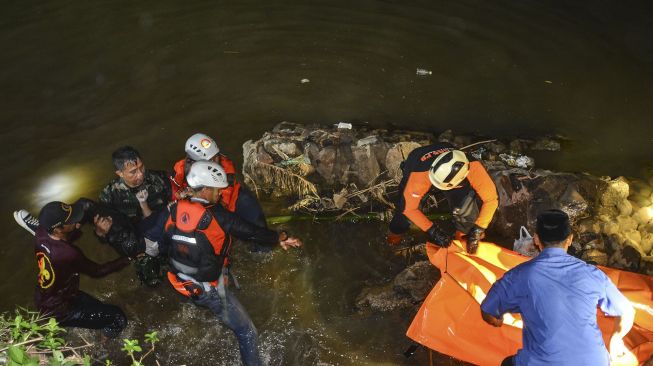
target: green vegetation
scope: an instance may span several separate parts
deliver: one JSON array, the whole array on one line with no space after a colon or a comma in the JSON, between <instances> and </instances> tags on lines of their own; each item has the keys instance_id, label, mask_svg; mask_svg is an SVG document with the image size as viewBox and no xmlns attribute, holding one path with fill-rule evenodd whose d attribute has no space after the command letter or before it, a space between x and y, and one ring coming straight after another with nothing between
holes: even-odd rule
<instances>
[{"instance_id":1,"label":"green vegetation","mask_svg":"<svg viewBox=\"0 0 653 366\"><path fill-rule=\"evenodd\" d=\"M0 364L11 366L36 366L40 365L57 366L74 366L79 365L90 366L94 360L82 350L93 345L85 340L83 345L69 345L63 337L66 332L54 318L44 317L40 313L21 308L17 308L13 314L7 313L0 314ZM150 345L149 350L139 356L143 351L137 339L124 339L122 349L132 361L131 366L144 366L143 360L153 352L156 344L159 340L156 332L145 333L145 343ZM113 365L112 360L105 360L104 364L108 366Z\"/></svg>"}]
</instances>

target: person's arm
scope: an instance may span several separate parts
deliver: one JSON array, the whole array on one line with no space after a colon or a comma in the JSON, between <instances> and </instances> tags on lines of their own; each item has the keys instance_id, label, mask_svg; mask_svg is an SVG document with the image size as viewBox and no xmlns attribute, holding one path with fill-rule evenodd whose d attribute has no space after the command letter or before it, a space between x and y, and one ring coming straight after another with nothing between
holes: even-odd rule
<instances>
[{"instance_id":1,"label":"person's arm","mask_svg":"<svg viewBox=\"0 0 653 366\"><path fill-rule=\"evenodd\" d=\"M481 163L477 161L472 161L470 164L470 169L467 178L471 186L476 192L482 201L482 205L480 209L479 215L475 223L480 228L484 230L488 227L498 207L498 196L495 184Z\"/></svg>"},{"instance_id":2,"label":"person's arm","mask_svg":"<svg viewBox=\"0 0 653 366\"><path fill-rule=\"evenodd\" d=\"M267 228L258 226L251 223L228 211L223 207L219 205L215 205L211 207L211 211L218 222L224 231L243 241L250 241L271 247L278 245L287 250L290 247L297 247L301 246L301 242L296 238L288 236L284 231L278 233Z\"/></svg>"},{"instance_id":3,"label":"person's arm","mask_svg":"<svg viewBox=\"0 0 653 366\"><path fill-rule=\"evenodd\" d=\"M519 312L519 308L515 294L512 291L516 285L513 281L513 276L512 270L505 273L503 277L495 282L490 289L486 297L480 305L482 319L487 323L496 327L500 327L503 323L503 314L510 312Z\"/></svg>"},{"instance_id":4,"label":"person's arm","mask_svg":"<svg viewBox=\"0 0 653 366\"><path fill-rule=\"evenodd\" d=\"M486 311L481 310L482 319L487 323L495 327L498 327L502 326L503 322L503 318L502 317L498 318L491 315L491 314L484 312Z\"/></svg>"},{"instance_id":5,"label":"person's arm","mask_svg":"<svg viewBox=\"0 0 653 366\"><path fill-rule=\"evenodd\" d=\"M428 178L428 172L412 172L409 176L403 192L401 193L405 201L405 205L403 213L406 217L423 231L426 232L433 226L433 222L429 220L419 208L420 203L425 194L430 190L431 186L430 180Z\"/></svg>"},{"instance_id":6,"label":"person's arm","mask_svg":"<svg viewBox=\"0 0 653 366\"><path fill-rule=\"evenodd\" d=\"M95 278L102 277L119 270L128 265L129 259L125 257L122 257L106 263L99 264L87 258L79 248L71 244L73 251L71 264L76 272L82 273Z\"/></svg>"},{"instance_id":7,"label":"person's arm","mask_svg":"<svg viewBox=\"0 0 653 366\"><path fill-rule=\"evenodd\" d=\"M148 217L152 214L152 210L151 210L147 201L147 199L149 195L147 189L143 189L138 192L135 195L138 201L141 208L143 214L143 218L147 218ZM169 195L165 195L165 197L169 197Z\"/></svg>"},{"instance_id":8,"label":"person's arm","mask_svg":"<svg viewBox=\"0 0 653 366\"><path fill-rule=\"evenodd\" d=\"M624 336L632 329L635 315L635 310L630 302L607 277L603 272L600 272L605 282L605 297L599 300L599 306L606 316L614 317L614 330L610 338L609 347L610 355L613 360L617 359L625 354L628 350L623 341Z\"/></svg>"},{"instance_id":9,"label":"person's arm","mask_svg":"<svg viewBox=\"0 0 653 366\"><path fill-rule=\"evenodd\" d=\"M232 160L225 155L220 153L219 155L220 155L219 163L223 168L227 174L227 178L228 180L229 186L233 186L235 182L236 178L236 170L235 165Z\"/></svg>"}]
</instances>

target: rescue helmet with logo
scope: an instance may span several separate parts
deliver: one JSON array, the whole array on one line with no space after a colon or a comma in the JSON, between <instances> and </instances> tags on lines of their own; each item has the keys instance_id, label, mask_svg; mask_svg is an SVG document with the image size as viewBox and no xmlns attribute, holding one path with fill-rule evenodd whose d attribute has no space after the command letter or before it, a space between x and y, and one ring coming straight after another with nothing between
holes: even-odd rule
<instances>
[{"instance_id":1,"label":"rescue helmet with logo","mask_svg":"<svg viewBox=\"0 0 653 366\"><path fill-rule=\"evenodd\" d=\"M205 134L201 133L196 133L189 138L186 142L185 147L185 152L187 153L188 157L195 161L209 160L219 153L219 149L216 143L212 138Z\"/></svg>"},{"instance_id":2,"label":"rescue helmet with logo","mask_svg":"<svg viewBox=\"0 0 653 366\"><path fill-rule=\"evenodd\" d=\"M228 184L227 176L223 168L218 163L207 161L198 161L192 165L186 179L189 186L194 189L198 189L203 187L226 188Z\"/></svg>"},{"instance_id":3,"label":"rescue helmet with logo","mask_svg":"<svg viewBox=\"0 0 653 366\"><path fill-rule=\"evenodd\" d=\"M441 190L449 190L457 187L466 177L469 171L469 162L464 152L457 150L453 150L440 154L433 162L429 170L429 178L432 184L437 188Z\"/></svg>"}]
</instances>

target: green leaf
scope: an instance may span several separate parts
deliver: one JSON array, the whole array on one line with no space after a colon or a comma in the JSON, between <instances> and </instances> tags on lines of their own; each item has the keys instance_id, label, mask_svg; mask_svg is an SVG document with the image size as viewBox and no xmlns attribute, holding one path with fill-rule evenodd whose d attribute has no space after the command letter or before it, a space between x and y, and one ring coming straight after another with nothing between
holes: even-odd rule
<instances>
[{"instance_id":1,"label":"green leaf","mask_svg":"<svg viewBox=\"0 0 653 366\"><path fill-rule=\"evenodd\" d=\"M157 331L152 331L154 332L146 333L145 336L145 340L153 345L158 342L159 342L158 333Z\"/></svg>"},{"instance_id":2,"label":"green leaf","mask_svg":"<svg viewBox=\"0 0 653 366\"><path fill-rule=\"evenodd\" d=\"M105 366L113 366L113 364L111 360L107 359L105 361Z\"/></svg>"},{"instance_id":3,"label":"green leaf","mask_svg":"<svg viewBox=\"0 0 653 366\"><path fill-rule=\"evenodd\" d=\"M82 361L83 361L83 366L91 366L91 357L89 355L85 354Z\"/></svg>"},{"instance_id":4,"label":"green leaf","mask_svg":"<svg viewBox=\"0 0 653 366\"><path fill-rule=\"evenodd\" d=\"M52 357L58 361L62 362L65 358L62 352L58 350L54 350L52 354Z\"/></svg>"},{"instance_id":5,"label":"green leaf","mask_svg":"<svg viewBox=\"0 0 653 366\"><path fill-rule=\"evenodd\" d=\"M25 360L26 356L25 351L21 348L13 345L8 347L8 355L11 360L19 364L22 364Z\"/></svg>"}]
</instances>

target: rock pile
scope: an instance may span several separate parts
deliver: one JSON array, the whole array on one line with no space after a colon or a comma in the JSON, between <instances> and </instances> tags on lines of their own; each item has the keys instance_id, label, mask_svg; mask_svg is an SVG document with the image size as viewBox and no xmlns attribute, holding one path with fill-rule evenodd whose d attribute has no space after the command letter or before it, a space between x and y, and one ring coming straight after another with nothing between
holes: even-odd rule
<instances>
[{"instance_id":1,"label":"rock pile","mask_svg":"<svg viewBox=\"0 0 653 366\"><path fill-rule=\"evenodd\" d=\"M466 151L483 163L495 181L500 199L500 205L490 229L505 238L517 238L521 225L533 232L536 213L549 208L559 208L570 214L577 235L571 253L586 260L615 267L653 274L653 195L653 179L632 181L622 178L613 179L585 174L559 173L535 168L535 160L527 154L537 150L557 151L562 147L560 138L546 137L534 140L518 139L504 141L469 135L456 135L450 130L437 135L427 133L395 130L360 128L349 129L325 128L282 122L260 139L243 144L244 156L243 172L247 183L259 193L296 198L290 209L316 214L330 211L341 212L353 211L378 212L385 218L390 218L398 184L402 176L400 164L414 148L438 141L447 141L459 148L467 147Z\"/></svg>"}]
</instances>

